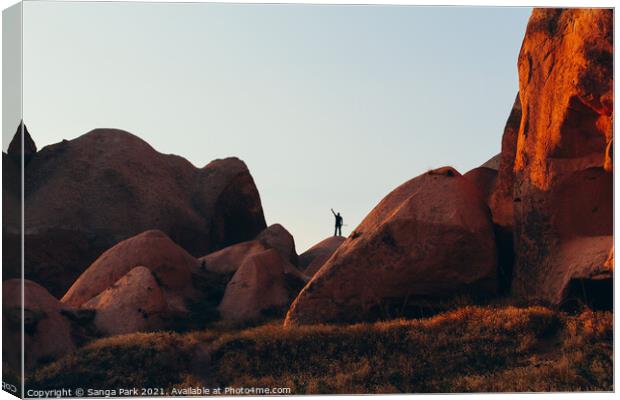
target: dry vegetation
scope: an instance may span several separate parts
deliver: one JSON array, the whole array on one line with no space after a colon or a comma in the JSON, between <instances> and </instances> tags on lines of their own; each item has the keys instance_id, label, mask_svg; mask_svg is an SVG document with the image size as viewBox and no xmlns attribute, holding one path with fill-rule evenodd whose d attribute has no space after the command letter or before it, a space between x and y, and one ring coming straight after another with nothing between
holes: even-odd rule
<instances>
[{"instance_id":1,"label":"dry vegetation","mask_svg":"<svg viewBox=\"0 0 620 400\"><path fill-rule=\"evenodd\" d=\"M170 388L195 385L249 387L290 387L293 394L314 393L464 392L491 391L542 391L613 390L613 314L609 312L592 312L587 310L572 316L540 307L477 307L469 306L424 319L392 321L344 326L324 325L284 328L278 322L241 330L220 328L199 332L134 334L99 340L86 346L74 354L41 369L31 376L26 386L33 388L82 387L103 388L126 386Z\"/></svg>"}]
</instances>

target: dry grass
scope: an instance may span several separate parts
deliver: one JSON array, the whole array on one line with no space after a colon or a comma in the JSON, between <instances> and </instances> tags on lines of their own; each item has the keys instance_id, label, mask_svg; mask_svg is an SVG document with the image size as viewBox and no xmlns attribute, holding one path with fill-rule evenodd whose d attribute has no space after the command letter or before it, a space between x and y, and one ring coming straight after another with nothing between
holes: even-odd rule
<instances>
[{"instance_id":1,"label":"dry grass","mask_svg":"<svg viewBox=\"0 0 620 400\"><path fill-rule=\"evenodd\" d=\"M85 347L75 354L39 370L29 381L28 387L40 388L81 386L107 388L120 385L174 387L198 385L248 387L290 387L293 394L316 393L459 392L613 390L612 357L613 315L608 312L584 312L576 316L569 316L541 307L473 307L469 306L420 320L402 320L345 326L321 325L286 328L276 323L243 330L225 329L179 334L165 333L128 335L100 340Z\"/></svg>"}]
</instances>

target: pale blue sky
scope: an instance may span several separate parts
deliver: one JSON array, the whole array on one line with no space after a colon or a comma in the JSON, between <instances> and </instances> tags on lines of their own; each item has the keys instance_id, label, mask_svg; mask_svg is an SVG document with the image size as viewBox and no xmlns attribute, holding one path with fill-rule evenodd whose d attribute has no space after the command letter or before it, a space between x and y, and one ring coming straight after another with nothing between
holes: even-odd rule
<instances>
[{"instance_id":1,"label":"pale blue sky","mask_svg":"<svg viewBox=\"0 0 620 400\"><path fill-rule=\"evenodd\" d=\"M268 224L280 222L294 235L299 253L334 232L330 207L342 212L346 226L342 232L348 235L381 198L401 183L433 167L452 165L464 173L500 151L501 134L518 87L516 63L530 8L471 8L399 6L355 6L26 2L24 8L24 119L39 147L78 136L96 127L121 128L140 136L160 152L179 154L200 168L216 157L238 156L247 163L259 189Z\"/></svg>"}]
</instances>

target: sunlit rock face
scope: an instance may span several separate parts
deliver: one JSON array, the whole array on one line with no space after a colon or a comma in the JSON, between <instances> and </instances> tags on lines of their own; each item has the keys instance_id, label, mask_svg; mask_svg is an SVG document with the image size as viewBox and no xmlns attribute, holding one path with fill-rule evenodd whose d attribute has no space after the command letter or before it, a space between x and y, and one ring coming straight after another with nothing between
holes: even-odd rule
<instances>
[{"instance_id":1,"label":"sunlit rock face","mask_svg":"<svg viewBox=\"0 0 620 400\"><path fill-rule=\"evenodd\" d=\"M162 317L168 312L168 306L165 293L158 284L151 270L138 265L108 288L82 305L82 308L95 311L94 323L99 333L107 336L121 334L150 331L162 329L164 325Z\"/></svg>"},{"instance_id":2,"label":"sunlit rock face","mask_svg":"<svg viewBox=\"0 0 620 400\"><path fill-rule=\"evenodd\" d=\"M192 291L191 272L196 268L198 261L170 239L163 232L156 230L150 230L120 242L105 252L82 273L69 289L61 300L63 304L74 307L79 307L113 285L136 266L143 266L151 271L166 294L169 300L178 297L190 296ZM171 301L170 308L178 308L176 303Z\"/></svg>"},{"instance_id":3,"label":"sunlit rock face","mask_svg":"<svg viewBox=\"0 0 620 400\"><path fill-rule=\"evenodd\" d=\"M613 117L613 14L611 10L593 9L536 9L530 18L518 62L522 114L516 142L513 195L516 261L512 289L517 296L557 304L566 303L570 284L574 280L609 280L612 272L605 264L612 245L613 203L611 148Z\"/></svg>"},{"instance_id":4,"label":"sunlit rock face","mask_svg":"<svg viewBox=\"0 0 620 400\"><path fill-rule=\"evenodd\" d=\"M401 310L426 304L434 304L458 293L472 291L478 294L494 294L496 290L496 250L490 211L477 187L451 167L430 171L399 186L380 202L320 269L292 304L285 323L289 325L328 322L348 322L390 317L390 309L397 308Z\"/></svg>"}]
</instances>

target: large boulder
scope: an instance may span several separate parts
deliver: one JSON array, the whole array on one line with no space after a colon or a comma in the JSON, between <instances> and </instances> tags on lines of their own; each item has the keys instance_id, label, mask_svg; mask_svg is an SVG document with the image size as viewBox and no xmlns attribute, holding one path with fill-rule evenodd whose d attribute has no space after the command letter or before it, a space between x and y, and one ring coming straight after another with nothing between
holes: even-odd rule
<instances>
[{"instance_id":1,"label":"large boulder","mask_svg":"<svg viewBox=\"0 0 620 400\"><path fill-rule=\"evenodd\" d=\"M268 247L276 250L286 259L295 266L298 265L298 257L293 236L280 224L273 224L259 234L256 238L257 241Z\"/></svg>"},{"instance_id":2,"label":"large boulder","mask_svg":"<svg viewBox=\"0 0 620 400\"><path fill-rule=\"evenodd\" d=\"M267 250L269 247L256 240L253 240L233 245L207 255L199 259L200 265L200 271L206 271L221 274L233 274L246 260L254 255Z\"/></svg>"},{"instance_id":3,"label":"large boulder","mask_svg":"<svg viewBox=\"0 0 620 400\"><path fill-rule=\"evenodd\" d=\"M496 252L490 211L476 188L453 168L447 167L428 172L401 185L384 198L352 233L295 299L287 315L286 324L299 324L323 322L349 322L383 317L382 311L393 306L401 309L447 298L459 293L493 294L496 290Z\"/></svg>"},{"instance_id":4,"label":"large boulder","mask_svg":"<svg viewBox=\"0 0 620 400\"><path fill-rule=\"evenodd\" d=\"M518 297L560 305L567 292L567 284L575 279L604 276L605 255L609 253L613 231L613 183L609 148L612 140L613 108L613 9L535 9L530 18L518 62L522 116L518 134L514 167L514 212L516 263L514 269L513 291ZM607 295L598 291L583 297Z\"/></svg>"},{"instance_id":5,"label":"large boulder","mask_svg":"<svg viewBox=\"0 0 620 400\"><path fill-rule=\"evenodd\" d=\"M167 310L167 302L164 294L150 270L142 265L134 268L108 288L82 305L82 309L91 309L96 311L94 322L100 333L106 336L144 331L151 331L163 328L165 314Z\"/></svg>"},{"instance_id":6,"label":"large boulder","mask_svg":"<svg viewBox=\"0 0 620 400\"><path fill-rule=\"evenodd\" d=\"M178 156L161 154L136 136L117 129L97 129L73 140L65 141L45 147L33 155L25 170L25 241L28 250L25 254L25 275L46 285L53 294L61 295L85 268L90 264L106 249L118 242L150 229L160 229L196 257L236 243L252 239L266 227L259 195L252 178L245 164L237 158L216 160L201 168L196 168L186 160ZM19 254L14 251L11 259L19 260Z\"/></svg>"},{"instance_id":7,"label":"large boulder","mask_svg":"<svg viewBox=\"0 0 620 400\"><path fill-rule=\"evenodd\" d=\"M345 240L345 238L341 236L331 236L316 244L299 256L299 266L307 276L313 276L331 256Z\"/></svg>"},{"instance_id":8,"label":"large boulder","mask_svg":"<svg viewBox=\"0 0 620 400\"><path fill-rule=\"evenodd\" d=\"M72 334L70 321L61 312L63 307L58 300L49 293L46 289L32 281L24 280L24 301L23 305L24 321L24 355L25 367L28 372L38 365L57 359L73 351L76 347ZM2 288L3 308L3 355L10 366L20 365L21 331L21 304L21 279L12 279L3 282Z\"/></svg>"},{"instance_id":9,"label":"large boulder","mask_svg":"<svg viewBox=\"0 0 620 400\"><path fill-rule=\"evenodd\" d=\"M294 239L290 233L280 224L273 224L263 231L253 240L239 243L209 254L200 258L200 270L221 274L229 274L233 273L250 257L267 249L271 248L277 251L281 256L292 264L297 266L298 258L295 247Z\"/></svg>"},{"instance_id":10,"label":"large boulder","mask_svg":"<svg viewBox=\"0 0 620 400\"><path fill-rule=\"evenodd\" d=\"M227 286L222 300L218 308L222 319L232 321L245 322L255 320L264 317L283 316L293 299L309 279L299 271L275 249L268 249L250 257L241 265Z\"/></svg>"},{"instance_id":11,"label":"large boulder","mask_svg":"<svg viewBox=\"0 0 620 400\"><path fill-rule=\"evenodd\" d=\"M539 293L552 303L568 308L585 304L597 309L613 309L613 236L593 236L589 237L579 237L567 241L563 241L555 251L555 256L550 265L550 273L544 276Z\"/></svg>"},{"instance_id":12,"label":"large boulder","mask_svg":"<svg viewBox=\"0 0 620 400\"><path fill-rule=\"evenodd\" d=\"M104 253L82 273L61 300L63 304L74 307L79 307L113 285L135 267L140 266L148 268L152 273L158 284L166 293L166 297L171 309L184 311L183 298L193 296L191 273L196 267L198 261L169 238L163 232L156 230L149 230L117 244Z\"/></svg>"}]
</instances>

